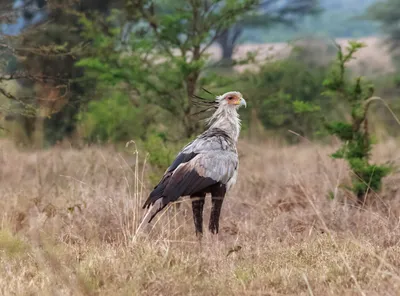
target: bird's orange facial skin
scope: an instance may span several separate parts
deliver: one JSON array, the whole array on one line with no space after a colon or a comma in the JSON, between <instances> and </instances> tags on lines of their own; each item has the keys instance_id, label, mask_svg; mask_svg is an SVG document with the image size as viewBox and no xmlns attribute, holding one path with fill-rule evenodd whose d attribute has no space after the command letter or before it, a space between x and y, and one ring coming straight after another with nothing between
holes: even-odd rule
<instances>
[{"instance_id":1,"label":"bird's orange facial skin","mask_svg":"<svg viewBox=\"0 0 400 296\"><path fill-rule=\"evenodd\" d=\"M234 105L238 105L240 104L240 100L241 100L239 96L235 95L228 95L226 98L226 99L228 103L229 104Z\"/></svg>"}]
</instances>

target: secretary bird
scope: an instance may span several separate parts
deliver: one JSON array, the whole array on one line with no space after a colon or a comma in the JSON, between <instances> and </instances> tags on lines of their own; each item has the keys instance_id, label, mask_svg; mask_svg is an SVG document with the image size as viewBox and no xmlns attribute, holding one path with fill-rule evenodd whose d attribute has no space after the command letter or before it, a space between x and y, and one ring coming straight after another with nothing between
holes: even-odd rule
<instances>
[{"instance_id":1,"label":"secretary bird","mask_svg":"<svg viewBox=\"0 0 400 296\"><path fill-rule=\"evenodd\" d=\"M158 184L150 194L143 207L149 209L144 219L150 223L154 217L170 203L175 201L184 196L189 196L192 200L192 209L196 235L203 235L203 211L206 193L211 193L212 201L212 206L209 224L209 229L213 234L217 234L219 229L219 219L223 200L226 194L236 182L239 162L236 144L238 140L241 125L237 110L241 106L247 106L240 92L232 91L216 97L215 101L202 102L209 108L216 109L212 116L207 119L208 129L187 145L180 151L171 165L166 171Z\"/></svg>"}]
</instances>

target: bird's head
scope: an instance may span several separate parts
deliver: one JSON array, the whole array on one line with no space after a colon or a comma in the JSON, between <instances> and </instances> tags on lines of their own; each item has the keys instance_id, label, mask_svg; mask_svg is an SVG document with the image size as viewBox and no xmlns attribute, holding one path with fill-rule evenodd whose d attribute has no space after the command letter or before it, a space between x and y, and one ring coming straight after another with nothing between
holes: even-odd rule
<instances>
[{"instance_id":1,"label":"bird's head","mask_svg":"<svg viewBox=\"0 0 400 296\"><path fill-rule=\"evenodd\" d=\"M246 102L241 93L236 91L231 91L217 97L216 101L220 107L229 108L233 108L237 109L242 106L247 106Z\"/></svg>"},{"instance_id":2,"label":"bird's head","mask_svg":"<svg viewBox=\"0 0 400 296\"><path fill-rule=\"evenodd\" d=\"M218 110L222 111L223 110L234 110L236 111L239 107L243 106L247 106L246 102L243 97L241 93L236 91L231 91L215 97L215 100L211 101L196 95L193 96L192 100L193 104L201 108L201 110L193 115L196 115L213 110L215 111ZM213 94L208 91L203 89L210 94Z\"/></svg>"}]
</instances>

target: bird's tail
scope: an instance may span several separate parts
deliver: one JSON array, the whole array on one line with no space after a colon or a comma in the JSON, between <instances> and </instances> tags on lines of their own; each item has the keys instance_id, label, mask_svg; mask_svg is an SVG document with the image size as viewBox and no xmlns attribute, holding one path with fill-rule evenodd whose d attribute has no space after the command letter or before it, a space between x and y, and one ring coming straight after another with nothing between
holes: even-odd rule
<instances>
[{"instance_id":1,"label":"bird's tail","mask_svg":"<svg viewBox=\"0 0 400 296\"><path fill-rule=\"evenodd\" d=\"M149 195L142 208L144 209L146 208L150 208L156 201L161 199L163 198L163 194L166 187L166 185L161 182L153 189L153 190Z\"/></svg>"},{"instance_id":2,"label":"bird's tail","mask_svg":"<svg viewBox=\"0 0 400 296\"><path fill-rule=\"evenodd\" d=\"M163 178L157 186L153 190L149 195L143 206L143 209L148 209L147 214L146 212L145 217L142 221L147 220L147 223L150 223L157 214L161 211L172 201L176 200L175 196L170 196L165 194L166 185L168 184L169 178Z\"/></svg>"},{"instance_id":3,"label":"bird's tail","mask_svg":"<svg viewBox=\"0 0 400 296\"><path fill-rule=\"evenodd\" d=\"M148 206L148 210L146 214L145 213L145 218L149 219L148 220L148 223L150 223L156 215L166 207L167 203L164 203L163 198L160 198L155 201L155 202Z\"/></svg>"},{"instance_id":4,"label":"bird's tail","mask_svg":"<svg viewBox=\"0 0 400 296\"><path fill-rule=\"evenodd\" d=\"M150 223L153 219L165 206L163 203L162 198L158 199L152 204L149 204L147 207L148 209L144 216L143 216L142 220L137 229L137 233L139 233L142 229L144 227Z\"/></svg>"}]
</instances>

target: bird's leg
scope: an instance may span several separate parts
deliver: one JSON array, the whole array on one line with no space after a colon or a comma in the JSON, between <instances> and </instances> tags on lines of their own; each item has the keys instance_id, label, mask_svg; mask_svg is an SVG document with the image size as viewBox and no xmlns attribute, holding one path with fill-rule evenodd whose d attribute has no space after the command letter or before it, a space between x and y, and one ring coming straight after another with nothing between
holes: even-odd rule
<instances>
[{"instance_id":1,"label":"bird's leg","mask_svg":"<svg viewBox=\"0 0 400 296\"><path fill-rule=\"evenodd\" d=\"M221 209L222 208L223 198L221 197L216 198L212 197L212 207L211 212L209 225L209 229L213 234L217 234L219 230L219 221Z\"/></svg>"},{"instance_id":2,"label":"bird's leg","mask_svg":"<svg viewBox=\"0 0 400 296\"><path fill-rule=\"evenodd\" d=\"M205 193L198 193L191 195L192 201L193 218L195 226L196 234L197 236L202 235L203 231L203 211L205 200Z\"/></svg>"},{"instance_id":3,"label":"bird's leg","mask_svg":"<svg viewBox=\"0 0 400 296\"><path fill-rule=\"evenodd\" d=\"M209 229L213 234L217 234L219 230L219 224L220 214L224 197L225 197L226 189L224 185L220 184L219 184L211 191L212 197L212 205L210 218L209 225Z\"/></svg>"}]
</instances>

